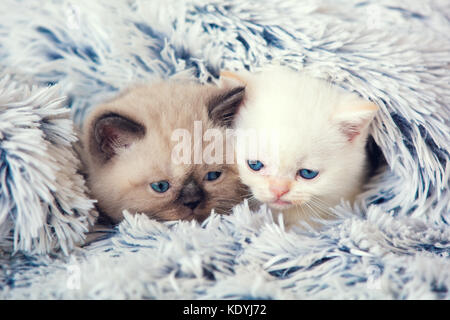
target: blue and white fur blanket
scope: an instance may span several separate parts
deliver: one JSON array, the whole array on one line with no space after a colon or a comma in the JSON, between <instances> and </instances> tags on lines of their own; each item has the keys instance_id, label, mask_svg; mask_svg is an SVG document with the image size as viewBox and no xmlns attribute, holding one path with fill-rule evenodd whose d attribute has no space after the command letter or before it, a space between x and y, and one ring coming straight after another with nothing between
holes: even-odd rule
<instances>
[{"instance_id":1,"label":"blue and white fur blanket","mask_svg":"<svg viewBox=\"0 0 450 320\"><path fill-rule=\"evenodd\" d=\"M446 0L340 0L308 0L142 1L35 1L1 0L0 9L0 299L363 299L450 299L450 187L450 3ZM253 213L244 202L228 216L213 215L201 225L189 222L159 223L141 215L125 214L125 220L102 239L84 247L77 246L96 217L92 199L88 198L83 178L77 170L79 162L72 146L76 138L73 122L78 126L92 107L131 84L180 75L193 77L203 83L216 81L220 70L255 69L272 62L282 63L300 71L305 70L375 102L381 108L369 131L387 164L371 179L355 206L343 203L334 209L338 219L330 222L320 231L284 230L281 220L273 217L264 206Z\"/></svg>"}]
</instances>

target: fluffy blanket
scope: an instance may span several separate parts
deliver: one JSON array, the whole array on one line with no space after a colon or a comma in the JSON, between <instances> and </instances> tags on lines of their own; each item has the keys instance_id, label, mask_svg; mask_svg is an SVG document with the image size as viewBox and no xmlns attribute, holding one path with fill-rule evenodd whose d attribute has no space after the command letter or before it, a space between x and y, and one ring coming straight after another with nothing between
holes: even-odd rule
<instances>
[{"instance_id":1,"label":"fluffy blanket","mask_svg":"<svg viewBox=\"0 0 450 320\"><path fill-rule=\"evenodd\" d=\"M333 1L247 0L205 1L35 1L1 0L0 5L0 215L0 298L83 299L182 299L448 299L450 295L450 194L448 189L450 173L450 6L447 0ZM202 82L215 81L220 70L256 69L265 63L282 63L331 81L377 103L381 110L370 128L376 151L387 164L372 178L355 206L343 203L334 209L338 219L327 224L323 230L285 230L280 219L274 219L266 207L253 213L244 202L228 216L213 215L201 225L187 222L159 223L141 215L126 214L123 222L102 239L83 247L76 246L84 237L90 223L94 222L93 200L87 197L83 178L77 171L78 161L72 146L75 137L71 119L80 124L91 107L132 83L184 74Z\"/></svg>"}]
</instances>

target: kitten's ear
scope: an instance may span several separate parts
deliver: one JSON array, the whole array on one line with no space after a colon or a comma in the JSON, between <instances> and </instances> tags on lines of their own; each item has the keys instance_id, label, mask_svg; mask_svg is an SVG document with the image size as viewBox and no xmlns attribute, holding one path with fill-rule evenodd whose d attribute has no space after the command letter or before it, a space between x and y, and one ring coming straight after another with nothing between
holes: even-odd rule
<instances>
[{"instance_id":1,"label":"kitten's ear","mask_svg":"<svg viewBox=\"0 0 450 320\"><path fill-rule=\"evenodd\" d=\"M347 138L349 142L352 142L370 123L373 119L378 109L377 105L371 102L362 99L358 99L351 102L343 103L338 109L334 115L333 119L338 125L340 130Z\"/></svg>"},{"instance_id":2,"label":"kitten's ear","mask_svg":"<svg viewBox=\"0 0 450 320\"><path fill-rule=\"evenodd\" d=\"M106 161L113 157L120 149L124 149L130 146L131 144L145 135L145 128L141 125L130 119L114 113L108 113L99 117L94 121L89 143L91 152L99 157L103 160Z\"/></svg>"},{"instance_id":3,"label":"kitten's ear","mask_svg":"<svg viewBox=\"0 0 450 320\"><path fill-rule=\"evenodd\" d=\"M235 116L238 111L240 106L243 102L245 97L245 86L239 86L231 89L228 89L223 93L213 97L207 104L208 115L215 125L229 127L231 126Z\"/></svg>"},{"instance_id":4,"label":"kitten's ear","mask_svg":"<svg viewBox=\"0 0 450 320\"><path fill-rule=\"evenodd\" d=\"M221 71L220 74L219 83L219 87L226 89L235 88L233 87L242 86L246 87L245 86L247 82L246 79L245 74L242 72Z\"/></svg>"}]
</instances>

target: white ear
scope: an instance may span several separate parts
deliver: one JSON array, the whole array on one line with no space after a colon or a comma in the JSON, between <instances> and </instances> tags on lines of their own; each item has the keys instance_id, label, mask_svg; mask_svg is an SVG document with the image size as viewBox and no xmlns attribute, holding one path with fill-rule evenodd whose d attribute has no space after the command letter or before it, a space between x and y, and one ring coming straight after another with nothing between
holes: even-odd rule
<instances>
[{"instance_id":1,"label":"white ear","mask_svg":"<svg viewBox=\"0 0 450 320\"><path fill-rule=\"evenodd\" d=\"M334 115L333 121L338 124L340 131L347 137L349 142L352 142L370 123L373 119L375 115L378 110L378 106L371 102L358 98L351 101L342 102L341 106L339 106Z\"/></svg>"},{"instance_id":2,"label":"white ear","mask_svg":"<svg viewBox=\"0 0 450 320\"><path fill-rule=\"evenodd\" d=\"M235 87L239 87L246 86L247 82L245 79L245 75L241 72L237 73L238 72L222 71L220 72L219 87L221 88L230 89Z\"/></svg>"}]
</instances>

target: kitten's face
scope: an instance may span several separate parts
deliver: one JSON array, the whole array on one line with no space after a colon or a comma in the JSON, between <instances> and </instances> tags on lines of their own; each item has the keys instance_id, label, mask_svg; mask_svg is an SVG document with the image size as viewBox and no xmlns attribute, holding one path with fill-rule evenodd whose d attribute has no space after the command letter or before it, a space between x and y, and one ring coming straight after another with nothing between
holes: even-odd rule
<instances>
[{"instance_id":1,"label":"kitten's face","mask_svg":"<svg viewBox=\"0 0 450 320\"><path fill-rule=\"evenodd\" d=\"M193 137L189 147L193 151L194 137L194 121L201 124L200 137L208 129L214 128L224 133L226 123L220 123L220 112L216 112L225 98L230 98L224 90L209 86L202 86L189 83L166 82L132 89L107 104L97 107L87 120L83 138L86 151L84 159L88 169L88 183L101 211L117 222L121 220L123 210L142 213L158 220L204 220L214 208L216 213L227 214L233 206L243 200L246 189L240 182L235 164L208 164L204 163L194 164L194 152L188 157L190 161L179 163L172 158L173 148L181 142L173 139L172 135L175 129L184 129ZM223 147L223 160L227 152L234 152Z\"/></svg>"},{"instance_id":2,"label":"kitten's face","mask_svg":"<svg viewBox=\"0 0 450 320\"><path fill-rule=\"evenodd\" d=\"M235 118L235 128L249 132L254 129L258 138L265 134L266 138L256 140L242 139L238 144L237 161L242 182L248 186L256 199L276 210L285 212L290 211L303 212L323 217L329 213L329 208L339 203L341 198L352 200L360 190L365 164L364 146L367 135L367 126L376 111L376 106L352 94L346 93L319 80L303 77L295 73L284 70L261 75L244 75L246 86L246 97Z\"/></svg>"},{"instance_id":3,"label":"kitten's face","mask_svg":"<svg viewBox=\"0 0 450 320\"><path fill-rule=\"evenodd\" d=\"M345 138L340 136L337 130L330 136L326 136L331 132L305 130L300 133L298 128L287 128L281 126L277 131L277 137L278 141L273 148L259 150L255 156L247 156L244 151L238 158L239 171L242 182L249 187L254 197L277 211L284 211L295 209L311 212L321 216L328 211L329 207L338 203L341 197L352 198L360 186L360 174L364 164L364 153L358 152L347 145Z\"/></svg>"}]
</instances>

